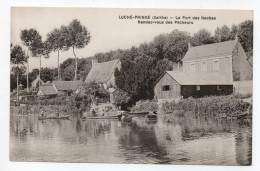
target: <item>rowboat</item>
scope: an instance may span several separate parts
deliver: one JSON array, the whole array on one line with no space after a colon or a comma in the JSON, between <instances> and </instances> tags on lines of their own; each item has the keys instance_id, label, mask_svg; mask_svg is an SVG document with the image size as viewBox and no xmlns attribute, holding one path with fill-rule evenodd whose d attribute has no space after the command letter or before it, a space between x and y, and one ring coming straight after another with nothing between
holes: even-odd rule
<instances>
[{"instance_id":1,"label":"rowboat","mask_svg":"<svg viewBox=\"0 0 260 171\"><path fill-rule=\"evenodd\" d=\"M145 116L149 119L157 119L157 115L153 114L149 114Z\"/></svg>"},{"instance_id":2,"label":"rowboat","mask_svg":"<svg viewBox=\"0 0 260 171\"><path fill-rule=\"evenodd\" d=\"M38 116L38 120L52 119L69 119L70 115L66 115L64 116L54 116L50 117L42 116Z\"/></svg>"},{"instance_id":3,"label":"rowboat","mask_svg":"<svg viewBox=\"0 0 260 171\"><path fill-rule=\"evenodd\" d=\"M132 115L146 115L150 113L148 112L129 112L128 114L128 112L125 114Z\"/></svg>"},{"instance_id":4,"label":"rowboat","mask_svg":"<svg viewBox=\"0 0 260 171\"><path fill-rule=\"evenodd\" d=\"M120 115L115 115L111 116L91 116L85 118L89 119L119 119Z\"/></svg>"}]
</instances>

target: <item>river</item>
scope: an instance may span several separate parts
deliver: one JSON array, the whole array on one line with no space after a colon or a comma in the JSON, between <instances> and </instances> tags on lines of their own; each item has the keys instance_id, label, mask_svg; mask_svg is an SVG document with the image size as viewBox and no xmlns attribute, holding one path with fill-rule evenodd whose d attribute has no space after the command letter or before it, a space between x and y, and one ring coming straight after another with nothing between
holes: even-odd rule
<instances>
[{"instance_id":1,"label":"river","mask_svg":"<svg viewBox=\"0 0 260 171\"><path fill-rule=\"evenodd\" d=\"M80 162L103 163L134 163L177 164L194 164L217 165L250 165L252 158L252 126L250 122L234 120L198 119L186 119L179 123L167 123L161 117L156 121L150 121L143 117L138 117L134 123L122 123L116 120L82 120L75 117L68 120L46 120L40 121L34 116L10 116L10 160L15 161L39 161L62 162Z\"/></svg>"}]
</instances>

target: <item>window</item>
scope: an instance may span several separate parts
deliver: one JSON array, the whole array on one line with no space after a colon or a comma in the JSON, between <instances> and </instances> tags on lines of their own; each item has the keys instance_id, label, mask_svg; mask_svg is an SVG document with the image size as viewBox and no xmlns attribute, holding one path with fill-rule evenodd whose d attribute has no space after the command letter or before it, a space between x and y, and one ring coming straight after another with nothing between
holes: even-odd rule
<instances>
[{"instance_id":1,"label":"window","mask_svg":"<svg viewBox=\"0 0 260 171\"><path fill-rule=\"evenodd\" d=\"M219 60L214 60L213 63L213 71L219 71Z\"/></svg>"},{"instance_id":2,"label":"window","mask_svg":"<svg viewBox=\"0 0 260 171\"><path fill-rule=\"evenodd\" d=\"M191 72L195 72L195 65L196 64L192 63L190 65L190 70Z\"/></svg>"},{"instance_id":3,"label":"window","mask_svg":"<svg viewBox=\"0 0 260 171\"><path fill-rule=\"evenodd\" d=\"M166 85L162 87L162 91L170 91L170 86L168 85Z\"/></svg>"},{"instance_id":4,"label":"window","mask_svg":"<svg viewBox=\"0 0 260 171\"><path fill-rule=\"evenodd\" d=\"M202 71L205 72L207 71L207 62L206 61L202 61Z\"/></svg>"},{"instance_id":5,"label":"window","mask_svg":"<svg viewBox=\"0 0 260 171\"><path fill-rule=\"evenodd\" d=\"M200 90L200 86L196 86L196 90L199 91Z\"/></svg>"}]
</instances>

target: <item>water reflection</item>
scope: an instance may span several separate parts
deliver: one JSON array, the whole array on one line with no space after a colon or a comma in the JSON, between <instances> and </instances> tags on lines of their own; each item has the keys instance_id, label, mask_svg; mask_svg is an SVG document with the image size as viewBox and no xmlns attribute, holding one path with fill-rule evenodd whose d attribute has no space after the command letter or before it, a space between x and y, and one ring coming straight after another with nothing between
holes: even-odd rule
<instances>
[{"instance_id":1,"label":"water reflection","mask_svg":"<svg viewBox=\"0 0 260 171\"><path fill-rule=\"evenodd\" d=\"M10 159L16 161L48 161L71 162L92 162L121 163L158 163L181 164L216 164L225 165L250 165L252 158L252 137L251 128L252 124L250 120L230 120L202 118L181 118L172 123L167 123L160 119L152 121L141 117L136 119L131 123L126 124L116 120L88 120L84 121L78 118L72 118L69 120L48 120L38 121L37 117L22 116L12 116L10 120Z\"/></svg>"}]
</instances>

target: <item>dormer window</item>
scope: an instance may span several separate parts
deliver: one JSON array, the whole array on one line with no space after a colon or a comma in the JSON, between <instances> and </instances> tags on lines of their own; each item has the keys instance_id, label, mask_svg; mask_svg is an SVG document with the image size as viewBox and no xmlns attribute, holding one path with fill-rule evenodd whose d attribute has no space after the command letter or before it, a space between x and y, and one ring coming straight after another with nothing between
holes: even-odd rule
<instances>
[{"instance_id":1,"label":"dormer window","mask_svg":"<svg viewBox=\"0 0 260 171\"><path fill-rule=\"evenodd\" d=\"M214 60L213 63L213 71L218 72L219 70L219 60Z\"/></svg>"},{"instance_id":2,"label":"dormer window","mask_svg":"<svg viewBox=\"0 0 260 171\"><path fill-rule=\"evenodd\" d=\"M191 72L195 72L195 63L191 63L190 66L190 70Z\"/></svg>"},{"instance_id":3,"label":"dormer window","mask_svg":"<svg viewBox=\"0 0 260 171\"><path fill-rule=\"evenodd\" d=\"M202 71L205 72L207 71L207 61L203 61L201 62L202 64Z\"/></svg>"}]
</instances>

